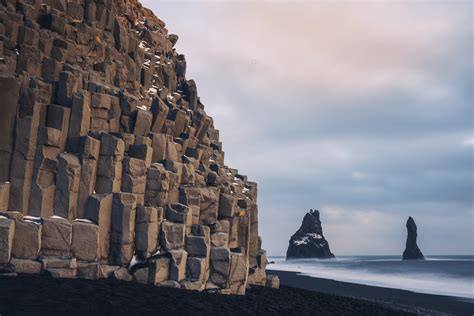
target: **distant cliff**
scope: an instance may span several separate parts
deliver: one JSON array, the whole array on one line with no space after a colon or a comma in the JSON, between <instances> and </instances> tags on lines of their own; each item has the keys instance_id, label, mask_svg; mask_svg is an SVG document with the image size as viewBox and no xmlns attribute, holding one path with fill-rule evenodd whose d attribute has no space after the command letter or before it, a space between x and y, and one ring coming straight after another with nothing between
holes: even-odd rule
<instances>
[{"instance_id":1,"label":"distant cliff","mask_svg":"<svg viewBox=\"0 0 474 316\"><path fill-rule=\"evenodd\" d=\"M320 214L318 210L310 210L304 217L301 227L298 230L290 239L286 257L287 259L298 258L317 258L326 259L335 257L331 252L328 243L323 234L320 218Z\"/></svg>"},{"instance_id":2,"label":"distant cliff","mask_svg":"<svg viewBox=\"0 0 474 316\"><path fill-rule=\"evenodd\" d=\"M419 260L425 260L424 256L419 248L417 244L417 227L415 222L411 216L410 216L407 221L406 225L407 229L407 233L406 248L403 254L403 260L408 260L412 259Z\"/></svg>"}]
</instances>

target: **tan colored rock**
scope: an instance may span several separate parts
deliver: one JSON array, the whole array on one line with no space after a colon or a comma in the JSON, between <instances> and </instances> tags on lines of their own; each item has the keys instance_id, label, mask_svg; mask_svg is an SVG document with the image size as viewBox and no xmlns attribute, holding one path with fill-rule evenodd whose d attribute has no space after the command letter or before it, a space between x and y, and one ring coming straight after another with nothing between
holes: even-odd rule
<instances>
[{"instance_id":1,"label":"tan colored rock","mask_svg":"<svg viewBox=\"0 0 474 316\"><path fill-rule=\"evenodd\" d=\"M200 224L206 224L206 225L215 223L217 221L219 202L219 188L213 188L207 187L200 190L201 199L200 204Z\"/></svg>"},{"instance_id":2,"label":"tan colored rock","mask_svg":"<svg viewBox=\"0 0 474 316\"><path fill-rule=\"evenodd\" d=\"M51 277L56 278L61 278L72 279L76 278L77 274L77 270L75 269L48 269L47 271L50 275Z\"/></svg>"},{"instance_id":3,"label":"tan colored rock","mask_svg":"<svg viewBox=\"0 0 474 316\"><path fill-rule=\"evenodd\" d=\"M69 259L57 257L44 257L39 260L42 264L42 268L45 270L56 269L76 269L77 267L77 262L76 258L71 258Z\"/></svg>"},{"instance_id":4,"label":"tan colored rock","mask_svg":"<svg viewBox=\"0 0 474 316\"><path fill-rule=\"evenodd\" d=\"M57 218L54 217L50 218L44 218L43 220L41 249L40 254L44 256L69 256L72 239L72 224L68 220L61 218Z\"/></svg>"},{"instance_id":5,"label":"tan colored rock","mask_svg":"<svg viewBox=\"0 0 474 316\"><path fill-rule=\"evenodd\" d=\"M208 259L206 258L188 257L187 261L186 272L186 277L188 280L201 282L201 284L205 284L207 280L205 279L207 274L208 266Z\"/></svg>"},{"instance_id":6,"label":"tan colored rock","mask_svg":"<svg viewBox=\"0 0 474 316\"><path fill-rule=\"evenodd\" d=\"M136 199L134 195L130 193L114 193L113 196L111 230L109 256L109 263L113 265L128 266L133 256L134 248L135 225L136 213Z\"/></svg>"},{"instance_id":7,"label":"tan colored rock","mask_svg":"<svg viewBox=\"0 0 474 316\"><path fill-rule=\"evenodd\" d=\"M248 274L249 268L248 258L242 254L236 253L231 253L231 259L229 277L229 287L232 293L232 294L241 295L245 294L247 283Z\"/></svg>"},{"instance_id":8,"label":"tan colored rock","mask_svg":"<svg viewBox=\"0 0 474 316\"><path fill-rule=\"evenodd\" d=\"M171 250L180 249L184 247L185 237L185 225L183 224L174 223L167 221L163 221L161 228L162 229L161 236L161 246L165 249L169 251Z\"/></svg>"},{"instance_id":9,"label":"tan colored rock","mask_svg":"<svg viewBox=\"0 0 474 316\"><path fill-rule=\"evenodd\" d=\"M185 279L186 275L186 269L187 257L188 255L186 251L182 250L170 250L169 252L171 256L170 266L169 273L169 279L178 282L180 282Z\"/></svg>"},{"instance_id":10,"label":"tan colored rock","mask_svg":"<svg viewBox=\"0 0 474 316\"><path fill-rule=\"evenodd\" d=\"M11 263L14 267L16 273L25 274L40 274L42 270L42 265L40 262L32 260L24 259L18 259L12 258Z\"/></svg>"},{"instance_id":11,"label":"tan colored rock","mask_svg":"<svg viewBox=\"0 0 474 316\"><path fill-rule=\"evenodd\" d=\"M160 257L162 258L152 259L150 262L150 283L156 285L168 280L169 276L170 263L170 259L165 257Z\"/></svg>"},{"instance_id":12,"label":"tan colored rock","mask_svg":"<svg viewBox=\"0 0 474 316\"><path fill-rule=\"evenodd\" d=\"M113 272L113 277L118 280L125 281L131 281L133 280L133 276L131 275L130 274L126 268L121 267Z\"/></svg>"},{"instance_id":13,"label":"tan colored rock","mask_svg":"<svg viewBox=\"0 0 474 316\"><path fill-rule=\"evenodd\" d=\"M228 288L229 284L230 259L230 251L228 248L216 247L211 247L210 264L210 276L209 280L213 283L221 288Z\"/></svg>"},{"instance_id":14,"label":"tan colored rock","mask_svg":"<svg viewBox=\"0 0 474 316\"><path fill-rule=\"evenodd\" d=\"M98 195L91 195L89 198L87 203L86 218L96 223L99 227L99 244L100 262L104 264L108 264L108 261L110 242L111 218L112 214L112 194L102 194Z\"/></svg>"},{"instance_id":15,"label":"tan colored rock","mask_svg":"<svg viewBox=\"0 0 474 316\"><path fill-rule=\"evenodd\" d=\"M91 222L87 222L83 220L77 220L72 222L72 244L71 249L72 255L81 261L98 261L100 257L100 245L99 226Z\"/></svg>"},{"instance_id":16,"label":"tan colored rock","mask_svg":"<svg viewBox=\"0 0 474 316\"><path fill-rule=\"evenodd\" d=\"M278 289L280 286L280 281L277 275L268 275L267 278L266 283L266 287L267 287Z\"/></svg>"},{"instance_id":17,"label":"tan colored rock","mask_svg":"<svg viewBox=\"0 0 474 316\"><path fill-rule=\"evenodd\" d=\"M8 182L2 182L4 183L0 183L0 212L7 211L8 209L9 204L10 188L10 183Z\"/></svg>"},{"instance_id":18,"label":"tan colored rock","mask_svg":"<svg viewBox=\"0 0 474 316\"><path fill-rule=\"evenodd\" d=\"M214 247L221 247L228 248L228 242L229 238L228 234L221 232L216 232L218 233L211 234L211 245Z\"/></svg>"},{"instance_id":19,"label":"tan colored rock","mask_svg":"<svg viewBox=\"0 0 474 316\"><path fill-rule=\"evenodd\" d=\"M93 280L101 279L102 277L102 271L99 262L92 262L78 261L77 264L77 278Z\"/></svg>"},{"instance_id":20,"label":"tan colored rock","mask_svg":"<svg viewBox=\"0 0 474 316\"><path fill-rule=\"evenodd\" d=\"M35 260L37 257L41 248L41 243L42 227L39 223L28 221L17 220L15 226L15 233L13 238L12 257L19 259L26 259Z\"/></svg>"},{"instance_id":21,"label":"tan colored rock","mask_svg":"<svg viewBox=\"0 0 474 316\"><path fill-rule=\"evenodd\" d=\"M54 205L54 214L71 220L77 217L77 206L79 187L80 182L81 168L79 160L74 154L59 154L58 167L56 178L56 187Z\"/></svg>"},{"instance_id":22,"label":"tan colored rock","mask_svg":"<svg viewBox=\"0 0 474 316\"><path fill-rule=\"evenodd\" d=\"M141 207L137 207L135 229L135 251L139 259L145 259L150 257L156 251L158 243L158 213L156 208L140 206Z\"/></svg>"},{"instance_id":23,"label":"tan colored rock","mask_svg":"<svg viewBox=\"0 0 474 316\"><path fill-rule=\"evenodd\" d=\"M121 266L113 266L101 264L100 267L100 274L101 278L108 278L112 277L115 271L121 268L119 267Z\"/></svg>"},{"instance_id":24,"label":"tan colored rock","mask_svg":"<svg viewBox=\"0 0 474 316\"><path fill-rule=\"evenodd\" d=\"M2 216L0 216L0 264L6 264L10 261L14 235L15 229L15 221Z\"/></svg>"},{"instance_id":25,"label":"tan colored rock","mask_svg":"<svg viewBox=\"0 0 474 316\"><path fill-rule=\"evenodd\" d=\"M149 279L149 268L147 267L136 270L135 273L134 271L133 277L135 281L140 283L147 284Z\"/></svg>"}]
</instances>

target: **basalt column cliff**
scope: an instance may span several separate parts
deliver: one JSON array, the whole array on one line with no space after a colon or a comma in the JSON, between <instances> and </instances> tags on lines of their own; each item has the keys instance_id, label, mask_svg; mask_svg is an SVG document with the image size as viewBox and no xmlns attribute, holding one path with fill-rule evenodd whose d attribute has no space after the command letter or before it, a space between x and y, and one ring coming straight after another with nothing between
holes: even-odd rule
<instances>
[{"instance_id":1,"label":"basalt column cliff","mask_svg":"<svg viewBox=\"0 0 474 316\"><path fill-rule=\"evenodd\" d=\"M165 24L134 0L0 0L0 230L0 270L4 273L47 273L55 277L99 279L113 276L120 279L197 290L211 290L223 293L243 294L248 284L278 284L278 279L265 276L266 257L258 233L257 185L225 164L219 134L199 99L195 82L186 78L186 59L173 48L179 37L168 34Z\"/></svg>"}]
</instances>

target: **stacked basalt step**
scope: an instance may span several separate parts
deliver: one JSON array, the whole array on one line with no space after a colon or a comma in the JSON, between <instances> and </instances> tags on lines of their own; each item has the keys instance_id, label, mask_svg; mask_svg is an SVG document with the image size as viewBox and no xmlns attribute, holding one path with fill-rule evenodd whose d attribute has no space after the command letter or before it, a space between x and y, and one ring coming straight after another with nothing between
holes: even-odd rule
<instances>
[{"instance_id":1,"label":"stacked basalt step","mask_svg":"<svg viewBox=\"0 0 474 316\"><path fill-rule=\"evenodd\" d=\"M257 184L224 164L224 152L212 119L204 110L194 80L186 80L186 59L173 48L179 37L168 33L164 23L136 1L114 0L0 0L0 213L0 270L12 273L48 273L54 277L96 279L110 277L158 285L243 295L249 284L277 286L278 280L265 274L266 258L258 233Z\"/></svg>"}]
</instances>

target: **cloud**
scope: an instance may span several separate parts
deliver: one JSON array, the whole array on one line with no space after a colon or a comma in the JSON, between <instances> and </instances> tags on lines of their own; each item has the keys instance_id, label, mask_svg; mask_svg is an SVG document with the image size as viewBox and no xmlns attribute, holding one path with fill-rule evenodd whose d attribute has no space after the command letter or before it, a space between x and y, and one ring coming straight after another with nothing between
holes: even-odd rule
<instances>
[{"instance_id":1,"label":"cloud","mask_svg":"<svg viewBox=\"0 0 474 316\"><path fill-rule=\"evenodd\" d=\"M264 244L271 254L284 254L290 236L298 227L308 208L321 208L325 231L335 254L397 253L403 248L406 216L413 215L423 232L423 245L428 253L472 253L473 211L473 78L473 37L470 2L370 2L348 1L343 3L319 2L238 1L222 2L142 1L165 21L170 32L180 34L177 49L186 55L188 66L187 76L196 80L200 97L220 132L227 163L259 183L260 229ZM459 241L454 248L449 239Z\"/></svg>"}]
</instances>

